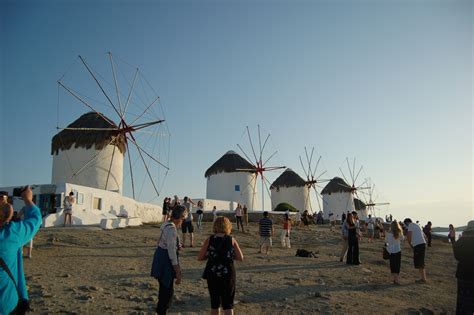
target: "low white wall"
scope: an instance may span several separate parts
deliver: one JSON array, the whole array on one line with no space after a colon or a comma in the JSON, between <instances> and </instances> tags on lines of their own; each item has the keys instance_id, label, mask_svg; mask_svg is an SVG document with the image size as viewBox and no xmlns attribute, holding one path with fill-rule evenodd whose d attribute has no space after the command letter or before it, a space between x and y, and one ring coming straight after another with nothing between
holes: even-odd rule
<instances>
[{"instance_id":1,"label":"low white wall","mask_svg":"<svg viewBox=\"0 0 474 315\"><path fill-rule=\"evenodd\" d=\"M55 185L33 185L33 194L38 195L42 193L53 194L61 195L61 208L59 208L57 213L49 214L43 218L44 227L62 226L64 222L64 218L62 204L65 196L72 191L76 194L76 203L73 207L72 220L74 225L95 225L99 226L102 219L111 219L119 217L138 218L144 223L156 222L160 222L162 218L162 210L161 206L153 204L139 202L115 192L68 183L58 183ZM14 197L13 202L14 210L19 211L24 205L23 200ZM101 198L101 209L94 209L94 198ZM12 196L13 188L22 186L16 186L14 187L5 187L0 189L6 191Z\"/></svg>"}]
</instances>

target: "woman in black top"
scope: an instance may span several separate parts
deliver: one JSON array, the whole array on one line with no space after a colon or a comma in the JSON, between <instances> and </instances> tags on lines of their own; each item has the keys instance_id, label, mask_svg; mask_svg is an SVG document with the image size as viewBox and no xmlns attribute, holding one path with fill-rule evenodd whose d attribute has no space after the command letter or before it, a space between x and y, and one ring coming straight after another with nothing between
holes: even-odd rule
<instances>
[{"instance_id":1,"label":"woman in black top","mask_svg":"<svg viewBox=\"0 0 474 315\"><path fill-rule=\"evenodd\" d=\"M220 216L215 220L213 227L213 234L205 241L200 250L197 259L202 260L208 259L202 278L207 279L208 288L211 299L211 314L219 314L219 307L222 306L225 314L233 314L233 304L235 292L235 286L236 276L233 261L236 260L243 261L243 255L239 246L236 240L230 236L232 225L228 218Z\"/></svg>"},{"instance_id":2,"label":"woman in black top","mask_svg":"<svg viewBox=\"0 0 474 315\"><path fill-rule=\"evenodd\" d=\"M354 265L358 265L360 264L359 259L359 250L358 237L359 239L357 228L354 219L354 215L348 215L346 220L346 224L348 231L348 245L347 258L346 263L349 264Z\"/></svg>"}]
</instances>

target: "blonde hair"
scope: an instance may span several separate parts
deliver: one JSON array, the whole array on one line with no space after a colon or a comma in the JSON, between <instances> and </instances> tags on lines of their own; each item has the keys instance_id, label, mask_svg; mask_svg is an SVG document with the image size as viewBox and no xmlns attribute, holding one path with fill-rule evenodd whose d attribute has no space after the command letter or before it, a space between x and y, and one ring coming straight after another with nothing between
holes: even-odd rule
<instances>
[{"instance_id":1,"label":"blonde hair","mask_svg":"<svg viewBox=\"0 0 474 315\"><path fill-rule=\"evenodd\" d=\"M400 226L398 222L395 219L391 224L391 231L395 239L398 239L400 236L401 234L403 237L403 231Z\"/></svg>"},{"instance_id":2,"label":"blonde hair","mask_svg":"<svg viewBox=\"0 0 474 315\"><path fill-rule=\"evenodd\" d=\"M230 221L227 217L222 216L218 216L215 221L213 225L213 233L225 233L223 234L228 235L231 233L232 225Z\"/></svg>"}]
</instances>

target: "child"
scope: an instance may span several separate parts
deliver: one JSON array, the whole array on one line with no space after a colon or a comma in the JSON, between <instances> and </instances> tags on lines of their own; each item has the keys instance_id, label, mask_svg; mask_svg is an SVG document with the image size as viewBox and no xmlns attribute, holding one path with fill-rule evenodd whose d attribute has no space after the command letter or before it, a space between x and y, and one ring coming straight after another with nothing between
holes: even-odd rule
<instances>
[{"instance_id":1,"label":"child","mask_svg":"<svg viewBox=\"0 0 474 315\"><path fill-rule=\"evenodd\" d=\"M281 236L281 243L283 248L291 248L290 239L291 221L289 217L289 215L285 214L284 217L283 228Z\"/></svg>"}]
</instances>

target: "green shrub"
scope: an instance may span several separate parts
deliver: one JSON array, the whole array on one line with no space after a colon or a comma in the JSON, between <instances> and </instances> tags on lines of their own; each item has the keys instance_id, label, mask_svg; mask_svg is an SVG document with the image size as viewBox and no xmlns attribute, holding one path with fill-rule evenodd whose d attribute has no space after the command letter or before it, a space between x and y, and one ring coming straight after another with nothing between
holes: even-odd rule
<instances>
[{"instance_id":1,"label":"green shrub","mask_svg":"<svg viewBox=\"0 0 474 315\"><path fill-rule=\"evenodd\" d=\"M284 212L288 210L291 212L297 212L298 210L294 207L291 205L287 203L280 203L275 207L274 211L279 211Z\"/></svg>"}]
</instances>

